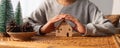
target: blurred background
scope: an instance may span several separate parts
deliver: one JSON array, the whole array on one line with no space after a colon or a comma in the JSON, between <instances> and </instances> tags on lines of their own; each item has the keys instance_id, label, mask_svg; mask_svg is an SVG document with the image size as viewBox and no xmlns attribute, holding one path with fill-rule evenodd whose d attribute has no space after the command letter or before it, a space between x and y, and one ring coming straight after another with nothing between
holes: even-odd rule
<instances>
[{"instance_id":1,"label":"blurred background","mask_svg":"<svg viewBox=\"0 0 120 48\"><path fill-rule=\"evenodd\" d=\"M89 0L91 1L97 5L99 9L103 12L103 14L107 15L120 14L120 0ZM23 18L28 17L31 13L33 11L38 7L41 1L42 0L20 0L22 8L22 14ZM14 8L14 11L16 7L19 0L11 0Z\"/></svg>"}]
</instances>

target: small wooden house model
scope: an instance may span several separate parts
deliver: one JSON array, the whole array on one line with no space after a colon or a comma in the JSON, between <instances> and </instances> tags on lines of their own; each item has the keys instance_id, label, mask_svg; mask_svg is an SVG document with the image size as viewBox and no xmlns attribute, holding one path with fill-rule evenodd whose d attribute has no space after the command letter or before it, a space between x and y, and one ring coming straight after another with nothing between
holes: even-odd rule
<instances>
[{"instance_id":1,"label":"small wooden house model","mask_svg":"<svg viewBox=\"0 0 120 48\"><path fill-rule=\"evenodd\" d=\"M56 28L56 36L62 36L71 37L73 34L73 30L71 26L67 23L65 22L67 21L62 21Z\"/></svg>"}]
</instances>

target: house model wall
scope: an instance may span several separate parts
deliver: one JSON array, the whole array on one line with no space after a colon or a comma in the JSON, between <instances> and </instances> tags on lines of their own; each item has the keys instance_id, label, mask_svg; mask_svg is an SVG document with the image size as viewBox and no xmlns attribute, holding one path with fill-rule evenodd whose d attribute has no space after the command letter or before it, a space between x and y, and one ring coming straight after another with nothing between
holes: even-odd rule
<instances>
[{"instance_id":1,"label":"house model wall","mask_svg":"<svg viewBox=\"0 0 120 48\"><path fill-rule=\"evenodd\" d=\"M61 24L60 23L56 29L56 36L62 36L71 37L73 34L73 30L71 26L67 23L65 22L67 21L62 21Z\"/></svg>"}]
</instances>

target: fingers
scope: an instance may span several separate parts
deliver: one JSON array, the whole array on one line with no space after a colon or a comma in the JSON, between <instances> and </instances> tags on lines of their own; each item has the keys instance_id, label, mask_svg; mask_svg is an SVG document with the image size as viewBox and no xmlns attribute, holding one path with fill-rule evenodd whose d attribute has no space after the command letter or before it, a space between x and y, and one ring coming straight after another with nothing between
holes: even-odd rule
<instances>
[{"instance_id":1,"label":"fingers","mask_svg":"<svg viewBox=\"0 0 120 48\"><path fill-rule=\"evenodd\" d=\"M66 16L65 14L61 14L61 15L56 16L52 18L49 22L50 22L54 23L64 19Z\"/></svg>"},{"instance_id":2,"label":"fingers","mask_svg":"<svg viewBox=\"0 0 120 48\"><path fill-rule=\"evenodd\" d=\"M63 19L66 17L66 14L62 14L57 17Z\"/></svg>"},{"instance_id":3,"label":"fingers","mask_svg":"<svg viewBox=\"0 0 120 48\"><path fill-rule=\"evenodd\" d=\"M68 14L67 14L65 18L67 20L69 20L73 22L73 23L77 21L78 20L74 17Z\"/></svg>"},{"instance_id":4,"label":"fingers","mask_svg":"<svg viewBox=\"0 0 120 48\"><path fill-rule=\"evenodd\" d=\"M74 17L68 14L59 14L61 15L56 16L50 20L50 21L54 23L61 20L66 20L64 19L69 20L74 23L75 22L78 20Z\"/></svg>"}]
</instances>

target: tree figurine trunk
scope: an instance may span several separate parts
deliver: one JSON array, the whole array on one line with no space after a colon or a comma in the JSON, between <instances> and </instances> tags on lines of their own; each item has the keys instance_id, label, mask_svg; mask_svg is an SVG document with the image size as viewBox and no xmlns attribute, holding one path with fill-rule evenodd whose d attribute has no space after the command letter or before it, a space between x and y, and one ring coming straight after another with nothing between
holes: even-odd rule
<instances>
[{"instance_id":1,"label":"tree figurine trunk","mask_svg":"<svg viewBox=\"0 0 120 48\"><path fill-rule=\"evenodd\" d=\"M15 14L15 20L17 25L23 24L21 23L23 22L22 19L21 7L20 2L18 2L18 3Z\"/></svg>"},{"instance_id":2,"label":"tree figurine trunk","mask_svg":"<svg viewBox=\"0 0 120 48\"><path fill-rule=\"evenodd\" d=\"M13 20L14 14L13 15L13 10L11 2L11 0L1 0L0 7L0 36L7 36L5 35L6 33L6 24L10 22L9 21Z\"/></svg>"}]
</instances>

